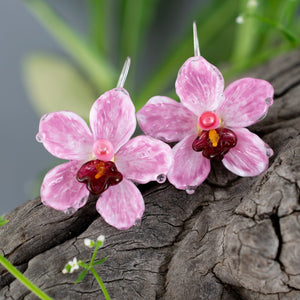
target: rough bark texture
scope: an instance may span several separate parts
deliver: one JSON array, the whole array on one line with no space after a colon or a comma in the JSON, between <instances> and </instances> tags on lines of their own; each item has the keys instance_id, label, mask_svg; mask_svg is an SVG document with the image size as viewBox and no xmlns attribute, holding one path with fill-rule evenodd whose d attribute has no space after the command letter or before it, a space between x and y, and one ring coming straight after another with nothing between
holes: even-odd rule
<instances>
[{"instance_id":1,"label":"rough bark texture","mask_svg":"<svg viewBox=\"0 0 300 300\"><path fill-rule=\"evenodd\" d=\"M229 172L220 164L214 163L209 177L192 196L177 190L168 183L162 185L152 184L140 187L144 195L146 210L141 224L126 231L119 231L106 224L95 210L95 199L91 198L88 204L71 217L43 206L38 199L27 202L10 213L7 218L11 221L0 230L0 252L54 299L104 299L97 283L90 274L79 284L73 285L79 273L64 275L60 273L66 262L75 257L88 260L92 251L83 244L84 237L94 239L102 233L106 236L105 246L99 251L99 258L108 256L107 261L97 268L112 299L278 299L300 299L300 232L299 173L300 81L300 52L297 51L277 58L248 75L269 80L275 88L275 102L265 119L250 129L262 137L274 150L269 169L262 175L252 178L241 178ZM0 268L0 299L37 299L30 292L2 268Z\"/></svg>"}]
</instances>

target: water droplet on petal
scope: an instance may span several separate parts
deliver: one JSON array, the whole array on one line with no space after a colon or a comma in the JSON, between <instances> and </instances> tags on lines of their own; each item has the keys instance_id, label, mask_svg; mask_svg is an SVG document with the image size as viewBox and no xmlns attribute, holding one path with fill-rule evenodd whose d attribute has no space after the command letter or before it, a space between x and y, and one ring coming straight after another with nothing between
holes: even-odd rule
<instances>
[{"instance_id":1,"label":"water droplet on petal","mask_svg":"<svg viewBox=\"0 0 300 300\"><path fill-rule=\"evenodd\" d=\"M158 175L156 179L158 183L164 183L166 180L166 175L165 174L162 174Z\"/></svg>"},{"instance_id":2,"label":"water droplet on petal","mask_svg":"<svg viewBox=\"0 0 300 300\"><path fill-rule=\"evenodd\" d=\"M263 120L266 116L267 114L266 112L265 114L261 116L258 120L259 121Z\"/></svg>"},{"instance_id":3,"label":"water droplet on petal","mask_svg":"<svg viewBox=\"0 0 300 300\"><path fill-rule=\"evenodd\" d=\"M272 98L269 98L265 99L265 102L267 105L271 105L273 103L273 99Z\"/></svg>"},{"instance_id":4,"label":"water droplet on petal","mask_svg":"<svg viewBox=\"0 0 300 300\"><path fill-rule=\"evenodd\" d=\"M76 208L72 207L69 208L64 211L64 213L67 215L72 215L78 210Z\"/></svg>"},{"instance_id":5,"label":"water droplet on petal","mask_svg":"<svg viewBox=\"0 0 300 300\"><path fill-rule=\"evenodd\" d=\"M41 133L37 133L36 136L36 141L40 143L43 143L43 134Z\"/></svg>"},{"instance_id":6,"label":"water droplet on petal","mask_svg":"<svg viewBox=\"0 0 300 300\"><path fill-rule=\"evenodd\" d=\"M136 220L134 225L137 226L141 226L141 219L138 219Z\"/></svg>"},{"instance_id":7,"label":"water droplet on petal","mask_svg":"<svg viewBox=\"0 0 300 300\"><path fill-rule=\"evenodd\" d=\"M193 186L187 186L186 190L185 190L187 194L191 195L192 193L193 195L197 187Z\"/></svg>"},{"instance_id":8,"label":"water droplet on petal","mask_svg":"<svg viewBox=\"0 0 300 300\"><path fill-rule=\"evenodd\" d=\"M271 158L269 157L273 156L274 153L272 149L269 145L265 143L266 151L266 152L267 157Z\"/></svg>"},{"instance_id":9,"label":"water droplet on petal","mask_svg":"<svg viewBox=\"0 0 300 300\"><path fill-rule=\"evenodd\" d=\"M84 197L79 201L79 208L85 205L89 197L88 195Z\"/></svg>"}]
</instances>

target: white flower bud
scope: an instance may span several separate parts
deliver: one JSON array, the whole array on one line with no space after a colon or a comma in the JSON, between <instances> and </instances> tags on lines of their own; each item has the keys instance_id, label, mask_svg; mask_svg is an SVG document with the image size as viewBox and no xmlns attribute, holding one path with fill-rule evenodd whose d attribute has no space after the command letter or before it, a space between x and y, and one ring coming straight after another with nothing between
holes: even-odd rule
<instances>
[{"instance_id":1,"label":"white flower bud","mask_svg":"<svg viewBox=\"0 0 300 300\"><path fill-rule=\"evenodd\" d=\"M94 245L94 241L90 239L86 238L85 237L84 242L85 246L92 248Z\"/></svg>"},{"instance_id":2,"label":"white flower bud","mask_svg":"<svg viewBox=\"0 0 300 300\"><path fill-rule=\"evenodd\" d=\"M253 9L257 8L258 4L258 1L256 0L249 0L247 4L247 8L252 9Z\"/></svg>"},{"instance_id":3,"label":"white flower bud","mask_svg":"<svg viewBox=\"0 0 300 300\"><path fill-rule=\"evenodd\" d=\"M104 235L100 235L99 237L98 235L97 241L99 241L103 243L104 243L105 239L105 236Z\"/></svg>"},{"instance_id":4,"label":"white flower bud","mask_svg":"<svg viewBox=\"0 0 300 300\"><path fill-rule=\"evenodd\" d=\"M236 23L241 24L245 23L244 22L244 20L243 16L239 15L236 19Z\"/></svg>"}]
</instances>

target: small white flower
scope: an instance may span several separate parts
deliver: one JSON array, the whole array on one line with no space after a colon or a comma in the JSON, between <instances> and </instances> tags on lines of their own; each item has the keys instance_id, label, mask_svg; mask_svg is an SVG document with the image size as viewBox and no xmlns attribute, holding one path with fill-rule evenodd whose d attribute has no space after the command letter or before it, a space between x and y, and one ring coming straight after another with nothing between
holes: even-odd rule
<instances>
[{"instance_id":1,"label":"small white flower","mask_svg":"<svg viewBox=\"0 0 300 300\"><path fill-rule=\"evenodd\" d=\"M239 15L236 19L236 23L241 24L243 24L244 23L244 19L242 15Z\"/></svg>"},{"instance_id":2,"label":"small white flower","mask_svg":"<svg viewBox=\"0 0 300 300\"><path fill-rule=\"evenodd\" d=\"M258 4L258 1L256 0L249 0L247 4L247 8L252 9L253 9L257 8Z\"/></svg>"},{"instance_id":3,"label":"small white flower","mask_svg":"<svg viewBox=\"0 0 300 300\"><path fill-rule=\"evenodd\" d=\"M64 269L62 271L63 274L69 273L73 273L75 271L73 270L79 269L79 265L78 264L76 256L75 258L74 256L73 261L69 261L66 265Z\"/></svg>"},{"instance_id":4,"label":"small white flower","mask_svg":"<svg viewBox=\"0 0 300 300\"><path fill-rule=\"evenodd\" d=\"M94 241L90 239L86 238L84 240L84 244L88 247L92 248L94 245Z\"/></svg>"},{"instance_id":5,"label":"small white flower","mask_svg":"<svg viewBox=\"0 0 300 300\"><path fill-rule=\"evenodd\" d=\"M98 235L97 241L99 241L103 243L104 243L105 239L105 236L104 235L100 235L99 237Z\"/></svg>"},{"instance_id":6,"label":"small white flower","mask_svg":"<svg viewBox=\"0 0 300 300\"><path fill-rule=\"evenodd\" d=\"M69 261L68 264L70 265L71 269L70 268L70 273L71 273L75 272L73 271L79 269L79 265L78 264L76 256L75 258L74 256L73 261Z\"/></svg>"}]
</instances>

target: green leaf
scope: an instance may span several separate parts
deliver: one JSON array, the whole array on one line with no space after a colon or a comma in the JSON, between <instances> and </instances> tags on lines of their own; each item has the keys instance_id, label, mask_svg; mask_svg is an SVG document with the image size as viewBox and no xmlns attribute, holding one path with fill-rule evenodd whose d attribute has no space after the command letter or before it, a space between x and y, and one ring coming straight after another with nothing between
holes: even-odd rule
<instances>
[{"instance_id":1,"label":"green leaf","mask_svg":"<svg viewBox=\"0 0 300 300\"><path fill-rule=\"evenodd\" d=\"M143 52L149 28L154 17L159 1L157 0L123 0L118 3L121 3L120 16L120 29L119 33L120 49L120 56L122 59L128 56L130 56L132 62L130 73L126 81L127 88L135 90L137 87L137 80L139 75L137 73L139 63L137 62L142 52Z\"/></svg>"},{"instance_id":2,"label":"green leaf","mask_svg":"<svg viewBox=\"0 0 300 300\"><path fill-rule=\"evenodd\" d=\"M87 18L88 22L89 38L91 45L104 57L109 57L113 46L113 38L112 29L115 18L114 14L116 13L115 3L114 1L100 0L86 0L87 10Z\"/></svg>"},{"instance_id":3,"label":"green leaf","mask_svg":"<svg viewBox=\"0 0 300 300\"><path fill-rule=\"evenodd\" d=\"M4 225L8 222L10 221L4 219L5 216L3 215L1 216L0 217L0 227Z\"/></svg>"},{"instance_id":4,"label":"green leaf","mask_svg":"<svg viewBox=\"0 0 300 300\"><path fill-rule=\"evenodd\" d=\"M246 16L254 18L271 26L275 28L280 31L289 42L296 46L300 42L299 38L281 24L276 21L266 18L263 16L256 14L246 14Z\"/></svg>"},{"instance_id":5,"label":"green leaf","mask_svg":"<svg viewBox=\"0 0 300 300\"><path fill-rule=\"evenodd\" d=\"M71 270L71 268L70 263L69 265L68 263L65 267L65 269L66 269L69 274Z\"/></svg>"},{"instance_id":6,"label":"green leaf","mask_svg":"<svg viewBox=\"0 0 300 300\"><path fill-rule=\"evenodd\" d=\"M86 274L88 270L86 269L84 269L81 274L80 274L78 278L75 282L75 284L76 284L82 281Z\"/></svg>"},{"instance_id":7,"label":"green leaf","mask_svg":"<svg viewBox=\"0 0 300 300\"><path fill-rule=\"evenodd\" d=\"M115 84L117 78L117 74L114 68L107 58L102 56L89 46L82 37L77 34L59 15L55 13L53 9L48 5L46 1L40 0L25 0L24 3L28 8L62 46L76 61L80 67L84 70L96 87L104 91L113 87Z\"/></svg>"},{"instance_id":8,"label":"green leaf","mask_svg":"<svg viewBox=\"0 0 300 300\"><path fill-rule=\"evenodd\" d=\"M101 264L106 261L106 259L109 257L106 257L93 263L93 266Z\"/></svg>"},{"instance_id":9,"label":"green leaf","mask_svg":"<svg viewBox=\"0 0 300 300\"><path fill-rule=\"evenodd\" d=\"M26 58L24 63L23 78L30 97L30 99L35 109L40 113L47 113L62 110L67 110L75 112L84 118L88 119L90 109L97 96L96 94L90 85L74 66L67 61L57 56L44 54L35 54Z\"/></svg>"},{"instance_id":10,"label":"green leaf","mask_svg":"<svg viewBox=\"0 0 300 300\"><path fill-rule=\"evenodd\" d=\"M252 56L258 42L259 34L258 35L260 23L256 20L252 18L246 18L243 24L237 24L236 33L236 38L232 55L232 61L235 65L247 59ZM239 2L240 10L243 16L248 13L251 13L259 8L256 9L247 7L248 0L243 0Z\"/></svg>"},{"instance_id":11,"label":"green leaf","mask_svg":"<svg viewBox=\"0 0 300 300\"><path fill-rule=\"evenodd\" d=\"M298 0L286 0L288 1L283 1L281 9L280 23L284 25L287 28L292 28L294 21L298 16L299 5L300 1Z\"/></svg>"},{"instance_id":12,"label":"green leaf","mask_svg":"<svg viewBox=\"0 0 300 300\"><path fill-rule=\"evenodd\" d=\"M121 25L121 45L124 58L129 55L134 61L137 56L140 45L144 42L145 36L145 32L149 26L154 16L155 11L159 2L158 0L138 0L140 1L132 0L123 1L124 6L122 11L123 15L123 21Z\"/></svg>"}]
</instances>

